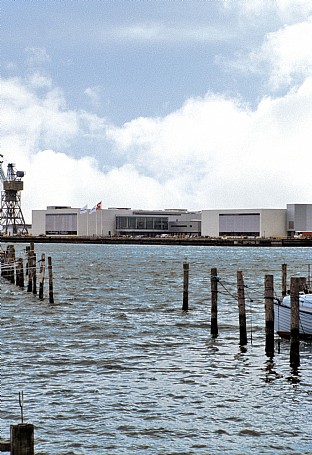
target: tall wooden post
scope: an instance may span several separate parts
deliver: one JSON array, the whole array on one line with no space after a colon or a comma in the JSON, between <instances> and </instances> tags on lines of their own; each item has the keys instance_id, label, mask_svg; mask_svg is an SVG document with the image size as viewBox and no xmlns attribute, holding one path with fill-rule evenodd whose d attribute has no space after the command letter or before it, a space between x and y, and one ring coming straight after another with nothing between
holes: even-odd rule
<instances>
[{"instance_id":1,"label":"tall wooden post","mask_svg":"<svg viewBox=\"0 0 312 455\"><path fill-rule=\"evenodd\" d=\"M265 323L266 341L265 350L267 356L272 357L274 356L274 292L273 279L273 275L265 275Z\"/></svg>"},{"instance_id":2,"label":"tall wooden post","mask_svg":"<svg viewBox=\"0 0 312 455\"><path fill-rule=\"evenodd\" d=\"M239 319L240 341L240 345L243 346L247 344L247 338L246 321L245 302L244 281L243 274L240 270L237 273L237 278L238 300Z\"/></svg>"},{"instance_id":3,"label":"tall wooden post","mask_svg":"<svg viewBox=\"0 0 312 455\"><path fill-rule=\"evenodd\" d=\"M282 296L285 297L287 293L287 264L282 264Z\"/></svg>"},{"instance_id":4,"label":"tall wooden post","mask_svg":"<svg viewBox=\"0 0 312 455\"><path fill-rule=\"evenodd\" d=\"M26 257L27 259L26 264L26 268L25 275L28 276L29 270L29 256L30 246L26 246Z\"/></svg>"},{"instance_id":5,"label":"tall wooden post","mask_svg":"<svg viewBox=\"0 0 312 455\"><path fill-rule=\"evenodd\" d=\"M28 281L27 292L32 292L33 290L33 260L34 248L34 244L35 243L31 242L30 246L27 252L28 262L28 268L27 266L28 272Z\"/></svg>"},{"instance_id":6,"label":"tall wooden post","mask_svg":"<svg viewBox=\"0 0 312 455\"><path fill-rule=\"evenodd\" d=\"M33 252L32 264L33 268L32 276L33 286L32 291L35 296L37 293L37 265L36 254L37 253Z\"/></svg>"},{"instance_id":7,"label":"tall wooden post","mask_svg":"<svg viewBox=\"0 0 312 455\"><path fill-rule=\"evenodd\" d=\"M212 268L211 271L211 335L216 336L218 335L218 322L217 318L218 314L218 285L217 272L217 268Z\"/></svg>"},{"instance_id":8,"label":"tall wooden post","mask_svg":"<svg viewBox=\"0 0 312 455\"><path fill-rule=\"evenodd\" d=\"M49 285L49 303L54 303L53 286L53 278L52 263L52 259L49 255L48 260L48 267Z\"/></svg>"},{"instance_id":9,"label":"tall wooden post","mask_svg":"<svg viewBox=\"0 0 312 455\"><path fill-rule=\"evenodd\" d=\"M40 275L39 292L39 299L42 300L43 300L44 279L45 277L45 254L43 253L41 257L40 270Z\"/></svg>"},{"instance_id":10,"label":"tall wooden post","mask_svg":"<svg viewBox=\"0 0 312 455\"><path fill-rule=\"evenodd\" d=\"M34 455L34 425L25 423L21 424L11 425L10 429L11 447L11 455Z\"/></svg>"},{"instance_id":11,"label":"tall wooden post","mask_svg":"<svg viewBox=\"0 0 312 455\"><path fill-rule=\"evenodd\" d=\"M19 286L22 288L24 288L24 263L23 258L19 258L20 270L20 275Z\"/></svg>"},{"instance_id":12,"label":"tall wooden post","mask_svg":"<svg viewBox=\"0 0 312 455\"><path fill-rule=\"evenodd\" d=\"M291 311L290 334L290 365L295 368L300 365L299 343L299 293L301 281L301 278L291 277L290 294Z\"/></svg>"},{"instance_id":13,"label":"tall wooden post","mask_svg":"<svg viewBox=\"0 0 312 455\"><path fill-rule=\"evenodd\" d=\"M19 258L17 262L16 271L16 285L22 288L24 287L24 275L23 262L23 258Z\"/></svg>"},{"instance_id":14,"label":"tall wooden post","mask_svg":"<svg viewBox=\"0 0 312 455\"><path fill-rule=\"evenodd\" d=\"M188 296L189 276L189 263L185 262L183 264L183 301L182 310L184 311L188 311Z\"/></svg>"}]
</instances>

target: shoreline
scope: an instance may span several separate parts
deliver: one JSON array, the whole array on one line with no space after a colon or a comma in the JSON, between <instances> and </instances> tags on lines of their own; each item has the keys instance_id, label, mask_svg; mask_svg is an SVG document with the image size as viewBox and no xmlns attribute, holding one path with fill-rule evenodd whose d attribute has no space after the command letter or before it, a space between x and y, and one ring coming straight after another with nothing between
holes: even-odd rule
<instances>
[{"instance_id":1,"label":"shoreline","mask_svg":"<svg viewBox=\"0 0 312 455\"><path fill-rule=\"evenodd\" d=\"M285 238L278 239L274 238L258 238L254 239L250 238L236 238L230 239L197 237L189 238L167 237L163 238L149 237L137 237L132 238L128 237L105 237L95 236L91 237L79 236L34 236L29 235L25 236L10 236L0 237L0 243L49 243L84 244L113 244L148 245L164 245L205 246L216 246L261 247L312 247L312 238L303 239Z\"/></svg>"}]
</instances>

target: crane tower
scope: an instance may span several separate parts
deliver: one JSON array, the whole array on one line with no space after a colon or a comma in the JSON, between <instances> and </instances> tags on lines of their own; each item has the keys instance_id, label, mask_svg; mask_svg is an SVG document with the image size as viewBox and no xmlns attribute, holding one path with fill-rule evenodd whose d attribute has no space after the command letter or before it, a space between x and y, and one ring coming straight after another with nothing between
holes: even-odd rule
<instances>
[{"instance_id":1,"label":"crane tower","mask_svg":"<svg viewBox=\"0 0 312 455\"><path fill-rule=\"evenodd\" d=\"M3 186L3 190L1 194L0 223L0 229L3 234L26 234L28 233L21 207L21 192L23 189L23 183L22 179L25 174L23 171L15 171L15 164L9 163L7 167L7 175L5 176L2 166L3 161L0 161L0 180L2 180ZM1 159L4 155L0 155Z\"/></svg>"}]
</instances>

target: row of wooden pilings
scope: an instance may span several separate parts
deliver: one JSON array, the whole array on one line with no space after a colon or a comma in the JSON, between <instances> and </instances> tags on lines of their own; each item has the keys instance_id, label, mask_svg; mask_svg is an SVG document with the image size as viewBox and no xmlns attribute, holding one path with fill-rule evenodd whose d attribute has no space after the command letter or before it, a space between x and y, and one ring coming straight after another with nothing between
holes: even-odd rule
<instances>
[{"instance_id":1,"label":"row of wooden pilings","mask_svg":"<svg viewBox=\"0 0 312 455\"><path fill-rule=\"evenodd\" d=\"M45 255L43 252L39 261L40 265L39 276L39 291L37 288L37 256L34 249L34 243L30 243L30 246L26 246L26 255L27 259L26 266L26 271L24 274L24 260L22 257L16 258L14 245L8 245L6 251L2 253L1 260L1 276L13 284L15 284L21 288L27 287L27 292L30 292L38 296L41 301L44 297L44 288L46 264ZM49 255L48 260L49 295L49 303L54 303L53 280L52 259ZM25 274L28 279L27 286L25 286Z\"/></svg>"},{"instance_id":2,"label":"row of wooden pilings","mask_svg":"<svg viewBox=\"0 0 312 455\"><path fill-rule=\"evenodd\" d=\"M299 332L300 315L299 310L299 293L306 287L306 278L302 277L291 277L290 284L291 317L290 324L290 364L293 368L297 368L300 364L300 360L299 345L300 347ZM275 339L274 324L274 301L276 298L274 295L274 276L266 274L264 278L265 326L265 351L267 356L271 358L274 356ZM246 346L248 341L247 334L245 296L245 288L243 272L237 270L237 293L239 328L240 346ZM218 336L218 283L220 280L217 272L217 268L211 268L211 335L215 337ZM188 311L189 271L189 262L183 262L183 296L182 311ZM287 294L287 265L282 263L282 298Z\"/></svg>"}]
</instances>

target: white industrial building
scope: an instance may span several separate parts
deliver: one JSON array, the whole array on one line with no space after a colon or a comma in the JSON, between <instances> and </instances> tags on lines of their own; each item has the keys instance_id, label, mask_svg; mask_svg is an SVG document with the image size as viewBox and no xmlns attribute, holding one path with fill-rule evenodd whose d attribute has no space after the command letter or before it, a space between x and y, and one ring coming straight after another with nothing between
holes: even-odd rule
<instances>
[{"instance_id":1,"label":"white industrial building","mask_svg":"<svg viewBox=\"0 0 312 455\"><path fill-rule=\"evenodd\" d=\"M202 210L202 236L217 237L266 237L283 237L287 235L286 228L286 209L229 209L225 210Z\"/></svg>"},{"instance_id":2,"label":"white industrial building","mask_svg":"<svg viewBox=\"0 0 312 455\"><path fill-rule=\"evenodd\" d=\"M190 212L184 209L177 209L153 211L147 210L133 210L129 208L113 208L94 210L74 208L66 206L50 206L45 210L32 210L32 235L66 235L89 236L108 236L123 235L136 236L140 235L144 236L167 235L192 235L196 236L201 235L201 212Z\"/></svg>"},{"instance_id":3,"label":"white industrial building","mask_svg":"<svg viewBox=\"0 0 312 455\"><path fill-rule=\"evenodd\" d=\"M95 210L75 208L64 206L50 206L45 210L33 210L31 235L48 235L107 236L154 236L181 235L215 237L281 237L292 236L299 232L312 231L312 204L288 204L286 209L237 209L190 211L183 209L149 210L135 210L128 208L112 208Z\"/></svg>"}]
</instances>

